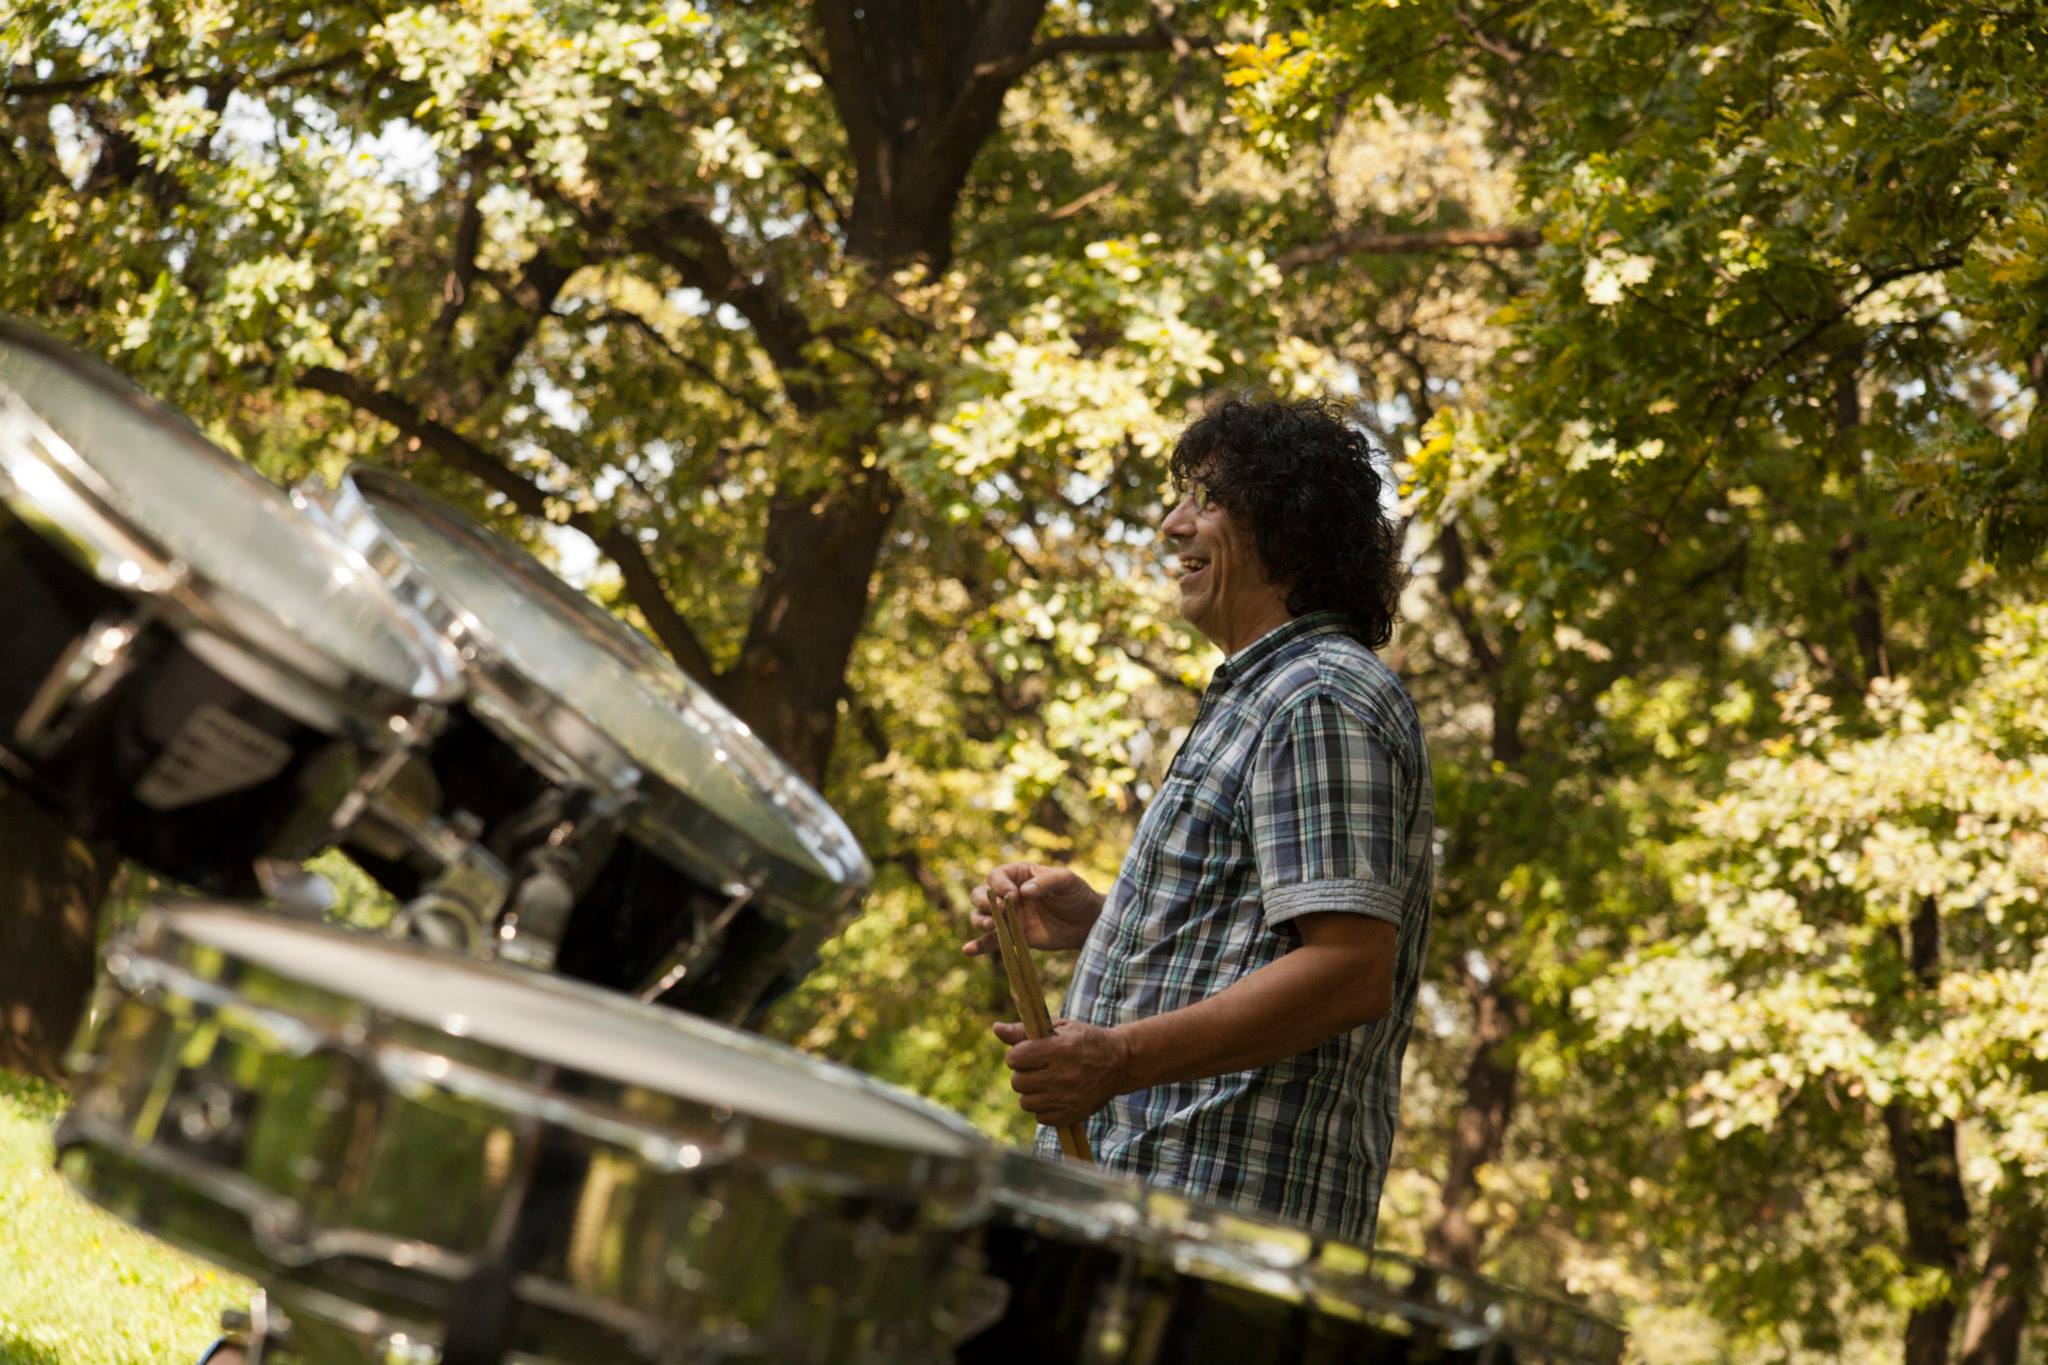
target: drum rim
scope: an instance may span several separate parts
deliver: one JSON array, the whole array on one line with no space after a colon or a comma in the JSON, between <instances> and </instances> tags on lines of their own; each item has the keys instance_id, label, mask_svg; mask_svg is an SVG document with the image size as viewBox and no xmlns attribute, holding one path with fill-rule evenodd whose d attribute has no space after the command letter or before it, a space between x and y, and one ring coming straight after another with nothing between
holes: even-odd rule
<instances>
[{"instance_id":1,"label":"drum rim","mask_svg":"<svg viewBox=\"0 0 2048 1365\"><path fill-rule=\"evenodd\" d=\"M440 629L489 687L472 689L477 698L490 697L478 716L548 756L590 772L595 766L547 739L532 700L538 697L574 716L611 751L631 762L630 832L637 842L729 894L746 892L825 920L836 920L872 885L873 867L838 811L706 689L683 676L666 654L627 623L604 611L519 545L394 471L356 462L333 485L315 496L342 536L372 536L380 553L364 555L374 569L391 577L380 556L388 554L408 575L413 606ZM639 759L600 719L518 667L485 622L435 589L431 577L383 522L373 502L384 496L417 514L481 537L520 566L559 585L559 594L589 621L609 632L607 647L657 695L674 696L678 703L713 706L794 786L801 799L781 808L813 860L808 867L761 843L728 817ZM685 692L668 675L671 671L694 691Z\"/></svg>"},{"instance_id":2,"label":"drum rim","mask_svg":"<svg viewBox=\"0 0 2048 1365\"><path fill-rule=\"evenodd\" d=\"M1357 1246L1266 1215L1139 1181L1107 1170L1051 1160L1030 1151L1004 1150L1000 1155L995 1196L996 1221L1054 1226L1086 1236L1092 1244L1159 1257L1183 1272L1225 1276L1233 1280L1280 1277L1301 1303L1342 1303L1361 1308L1421 1309L1462 1328L1537 1348L1548 1356L1589 1365L1618 1365L1627 1329L1582 1305L1391 1250ZM1553 1335L1520 1331L1506 1305L1514 1299L1534 1304L1573 1323L1592 1327L1607 1340L1605 1350L1566 1350ZM1411 1285L1458 1281L1485 1302L1477 1316L1448 1301L1418 1299ZM1255 1253L1249 1229L1274 1234L1295 1253L1284 1263ZM1324 1264L1328 1247L1347 1248L1365 1262L1357 1269ZM1085 1187L1100 1196L1092 1207L1062 1184ZM1191 1224L1202 1229L1198 1237L1186 1233Z\"/></svg>"},{"instance_id":3,"label":"drum rim","mask_svg":"<svg viewBox=\"0 0 2048 1365\"><path fill-rule=\"evenodd\" d=\"M239 980L252 970L346 1005L345 1017L330 1024L264 1005L244 1005L251 1014L272 1013L297 1032L377 1069L385 1052L410 1053L520 1085L519 1068L549 1066L575 1077L574 1096L647 1121L664 1123L685 1134L715 1132L738 1120L739 1147L727 1156L744 1164L754 1156L747 1144L760 1129L794 1143L820 1143L863 1173L883 1171L902 1188L941 1189L977 1216L994 1200L997 1152L990 1140L962 1117L909 1092L754 1034L551 973L439 951L420 943L373 934L300 914L220 899L184 898L151 903L105 953L106 977L132 995L131 979L163 969L234 995ZM870 1137L804 1127L568 1063L549 1063L512 1046L451 1032L425 1008L417 1017L366 1001L231 948L208 943L180 926L194 917L288 927L293 932L364 944L427 963L508 979L519 988L655 1023L685 1037L794 1069L827 1085L871 1095L947 1133L961 1149L954 1153L918 1150ZM192 961L194 953L217 953L230 965L227 973L206 973ZM488 1072L477 1057L501 1064ZM138 973L137 960L157 964Z\"/></svg>"},{"instance_id":4,"label":"drum rim","mask_svg":"<svg viewBox=\"0 0 2048 1365\"><path fill-rule=\"evenodd\" d=\"M0 380L0 405L28 427L29 441L0 440L0 503L45 541L58 532L57 549L97 579L120 592L168 602L187 625L222 638L289 676L373 732L388 730L393 718L414 708L445 706L463 694L461 666L446 643L392 594L387 584L358 553L306 518L299 518L319 556L363 581L382 626L415 666L412 682L402 688L364 671L359 663L287 624L265 602L218 580L175 554L131 512L120 489L10 385ZM0 341L17 344L77 374L112 400L127 402L169 440L215 452L226 470L290 504L285 492L211 440L187 416L111 366L10 315L0 314ZM339 688L307 676L300 665L246 628L250 617L266 622L279 635L336 667L349 686ZM71 504L56 514L24 492L22 473L29 466L56 480Z\"/></svg>"}]
</instances>

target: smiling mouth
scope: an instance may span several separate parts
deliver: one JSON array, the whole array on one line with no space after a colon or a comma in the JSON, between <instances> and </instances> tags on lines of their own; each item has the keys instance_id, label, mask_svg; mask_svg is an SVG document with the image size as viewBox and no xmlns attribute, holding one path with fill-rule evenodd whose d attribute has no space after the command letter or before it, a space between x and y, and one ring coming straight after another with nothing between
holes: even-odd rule
<instances>
[{"instance_id":1,"label":"smiling mouth","mask_svg":"<svg viewBox=\"0 0 2048 1365\"><path fill-rule=\"evenodd\" d=\"M1184 584L1192 577L1208 567L1210 561L1204 558L1189 556L1181 556L1177 562L1179 573L1179 581Z\"/></svg>"}]
</instances>

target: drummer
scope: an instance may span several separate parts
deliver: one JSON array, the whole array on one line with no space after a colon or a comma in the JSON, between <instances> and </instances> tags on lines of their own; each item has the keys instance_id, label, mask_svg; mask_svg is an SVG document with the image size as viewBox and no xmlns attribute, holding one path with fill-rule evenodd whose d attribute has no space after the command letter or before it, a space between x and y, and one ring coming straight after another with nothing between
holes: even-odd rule
<instances>
[{"instance_id":1,"label":"drummer","mask_svg":"<svg viewBox=\"0 0 2048 1365\"><path fill-rule=\"evenodd\" d=\"M1181 436L1170 462L1179 495L1160 527L1178 552L1180 611L1226 655L1106 897L1069 869L1026 862L996 867L974 891L972 956L995 952L991 899L1012 902L1032 947L1081 951L1054 1036L1033 1042L1019 1023L996 1024L1022 1105L1045 1126L1082 1123L1103 1166L1365 1243L1370 1239L1397 1118L1400 1078L1431 910L1433 803L1430 764L1416 711L1398 679L1372 652L1389 642L1403 576L1399 527L1387 511L1367 440L1326 404L1231 400L1214 406ZM1039 1132L1043 1151L1057 1152L1050 1127Z\"/></svg>"}]
</instances>

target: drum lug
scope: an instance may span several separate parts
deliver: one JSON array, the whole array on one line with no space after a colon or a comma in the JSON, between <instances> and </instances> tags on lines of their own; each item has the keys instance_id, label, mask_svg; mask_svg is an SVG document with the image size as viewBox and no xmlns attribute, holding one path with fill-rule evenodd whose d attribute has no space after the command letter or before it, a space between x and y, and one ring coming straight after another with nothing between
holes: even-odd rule
<instances>
[{"instance_id":1,"label":"drum lug","mask_svg":"<svg viewBox=\"0 0 2048 1365\"><path fill-rule=\"evenodd\" d=\"M339 902L336 890L330 879L288 859L258 858L254 866L255 875L264 896L282 908L322 916Z\"/></svg>"},{"instance_id":2,"label":"drum lug","mask_svg":"<svg viewBox=\"0 0 2048 1365\"><path fill-rule=\"evenodd\" d=\"M542 971L553 969L557 949L576 900L575 890L560 871L544 863L521 880L497 928L495 955L509 962Z\"/></svg>"},{"instance_id":3,"label":"drum lug","mask_svg":"<svg viewBox=\"0 0 2048 1365\"><path fill-rule=\"evenodd\" d=\"M508 893L510 876L501 861L472 841L441 848L443 870L400 910L390 929L394 937L410 937L473 954L483 953L490 945L485 927L493 922ZM460 839L450 831L450 840Z\"/></svg>"},{"instance_id":4,"label":"drum lug","mask_svg":"<svg viewBox=\"0 0 2048 1365\"><path fill-rule=\"evenodd\" d=\"M232 1165L239 1160L246 1140L248 1117L254 1106L254 1095L229 1081L215 1068L204 1068L183 1075L166 1103L162 1140L166 1148L218 1164Z\"/></svg>"},{"instance_id":5,"label":"drum lug","mask_svg":"<svg viewBox=\"0 0 2048 1365\"><path fill-rule=\"evenodd\" d=\"M288 1345L289 1322L270 1305L265 1291L259 1288L253 1291L249 1306L245 1309L229 1308L222 1311L219 1321L225 1340L216 1344L202 1360L201 1365L207 1365L223 1354L223 1347L238 1348L240 1355L227 1357L238 1361L240 1365L265 1365L273 1361L272 1348L282 1350Z\"/></svg>"},{"instance_id":6,"label":"drum lug","mask_svg":"<svg viewBox=\"0 0 2048 1365\"><path fill-rule=\"evenodd\" d=\"M579 786L551 790L512 820L494 844L517 866L508 904L496 927L495 957L538 970L551 970L582 888L615 845L622 829L627 804L616 796Z\"/></svg>"},{"instance_id":7,"label":"drum lug","mask_svg":"<svg viewBox=\"0 0 2048 1365\"><path fill-rule=\"evenodd\" d=\"M379 808L380 800L429 734L430 728L420 715L393 722L394 731L400 741L367 770L363 771L335 809L331 821L332 832L338 836L346 835L364 816L382 814ZM392 817L387 822L394 830L410 833L411 821Z\"/></svg>"},{"instance_id":8,"label":"drum lug","mask_svg":"<svg viewBox=\"0 0 2048 1365\"><path fill-rule=\"evenodd\" d=\"M1011 1294L1010 1286L998 1277L977 1275L971 1280L959 1304L947 1308L938 1324L944 1335L948 1346L956 1348L986 1331L1002 1319L1009 1307Z\"/></svg>"}]
</instances>

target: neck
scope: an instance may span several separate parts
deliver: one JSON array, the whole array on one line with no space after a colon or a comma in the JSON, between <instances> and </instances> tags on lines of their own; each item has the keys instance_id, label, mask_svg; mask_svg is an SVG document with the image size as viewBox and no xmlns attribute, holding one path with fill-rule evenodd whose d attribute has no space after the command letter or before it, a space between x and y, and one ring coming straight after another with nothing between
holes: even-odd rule
<instances>
[{"instance_id":1,"label":"neck","mask_svg":"<svg viewBox=\"0 0 2048 1365\"><path fill-rule=\"evenodd\" d=\"M1286 608L1284 602L1278 599L1270 599L1247 613L1239 620L1226 622L1213 638L1216 644L1231 656L1294 618Z\"/></svg>"}]
</instances>

